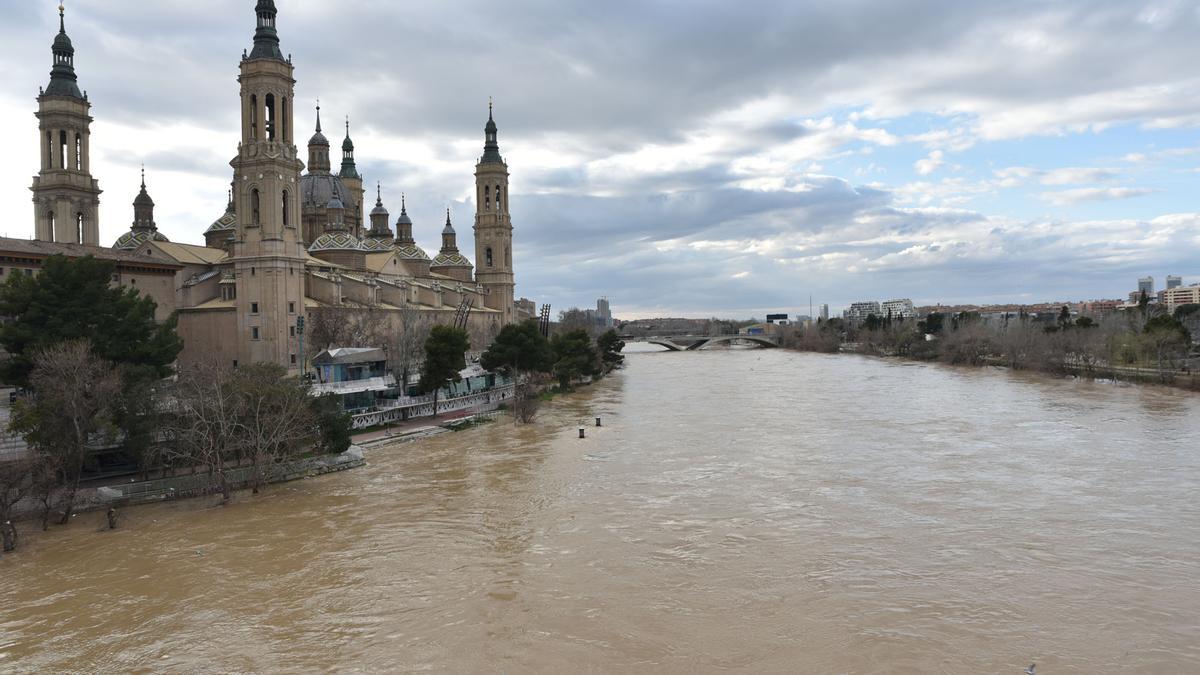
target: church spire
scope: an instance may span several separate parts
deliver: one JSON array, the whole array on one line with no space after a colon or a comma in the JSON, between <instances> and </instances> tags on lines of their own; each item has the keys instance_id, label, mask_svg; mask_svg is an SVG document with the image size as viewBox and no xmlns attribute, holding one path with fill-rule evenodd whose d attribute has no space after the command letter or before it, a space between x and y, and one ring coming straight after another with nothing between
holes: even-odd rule
<instances>
[{"instance_id":1,"label":"church spire","mask_svg":"<svg viewBox=\"0 0 1200 675\"><path fill-rule=\"evenodd\" d=\"M497 136L498 129L493 117L493 102L489 97L489 117L485 127L485 140L484 153L480 161L481 164L504 163L499 151Z\"/></svg>"},{"instance_id":2,"label":"church spire","mask_svg":"<svg viewBox=\"0 0 1200 675\"><path fill-rule=\"evenodd\" d=\"M132 225L132 230L148 230L152 231L156 229L153 213L154 207L154 203L147 191L145 180L145 170L143 165L141 171L141 188L133 203L134 211L134 221Z\"/></svg>"},{"instance_id":3,"label":"church spire","mask_svg":"<svg viewBox=\"0 0 1200 675\"><path fill-rule=\"evenodd\" d=\"M256 7L257 24L253 47L248 59L268 58L283 61L284 57L279 47L279 39L276 26L277 9L273 0L258 0Z\"/></svg>"},{"instance_id":4,"label":"church spire","mask_svg":"<svg viewBox=\"0 0 1200 675\"><path fill-rule=\"evenodd\" d=\"M60 15L60 30L52 44L53 62L50 82L43 94L53 96L66 96L80 99L84 98L77 84L77 77L73 66L74 50L72 43L65 30L65 8L61 3L58 8Z\"/></svg>"},{"instance_id":5,"label":"church spire","mask_svg":"<svg viewBox=\"0 0 1200 675\"><path fill-rule=\"evenodd\" d=\"M339 175L342 178L354 179L361 178L357 172L354 154L354 145L350 136L349 119L347 115L345 123L346 135L342 145L343 155L341 167Z\"/></svg>"},{"instance_id":6,"label":"church spire","mask_svg":"<svg viewBox=\"0 0 1200 675\"><path fill-rule=\"evenodd\" d=\"M329 173L331 165L329 155L330 149L328 140L321 131L319 99L316 106L316 127L314 135L308 141L309 158L307 167L310 174L317 173Z\"/></svg>"}]
</instances>

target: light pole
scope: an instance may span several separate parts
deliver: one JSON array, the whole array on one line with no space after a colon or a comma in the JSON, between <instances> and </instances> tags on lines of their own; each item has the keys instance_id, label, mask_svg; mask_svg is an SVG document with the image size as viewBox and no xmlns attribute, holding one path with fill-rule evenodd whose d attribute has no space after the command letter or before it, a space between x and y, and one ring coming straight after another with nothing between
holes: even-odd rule
<instances>
[{"instance_id":1,"label":"light pole","mask_svg":"<svg viewBox=\"0 0 1200 675\"><path fill-rule=\"evenodd\" d=\"M304 346L305 316L299 315L296 321L296 331L299 338L299 347L301 359L301 378L304 382L306 374L306 354Z\"/></svg>"}]
</instances>

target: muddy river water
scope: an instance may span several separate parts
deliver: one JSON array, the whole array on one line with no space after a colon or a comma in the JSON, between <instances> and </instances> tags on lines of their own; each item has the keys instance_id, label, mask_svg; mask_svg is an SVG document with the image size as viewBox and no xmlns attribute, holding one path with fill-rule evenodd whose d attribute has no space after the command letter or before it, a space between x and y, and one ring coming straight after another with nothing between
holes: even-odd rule
<instances>
[{"instance_id":1,"label":"muddy river water","mask_svg":"<svg viewBox=\"0 0 1200 675\"><path fill-rule=\"evenodd\" d=\"M624 372L545 406L535 425L519 427L505 421L407 444L369 449L366 468L242 494L227 508L198 500L127 509L121 530L100 531L102 514L81 514L71 526L25 535L22 551L0 559L0 672L255 671L621 672L1014 673L1036 660L1038 673L1200 673L1200 396L1183 392L860 358L732 349L702 352L629 354ZM597 415L605 421L580 441L575 427Z\"/></svg>"}]
</instances>

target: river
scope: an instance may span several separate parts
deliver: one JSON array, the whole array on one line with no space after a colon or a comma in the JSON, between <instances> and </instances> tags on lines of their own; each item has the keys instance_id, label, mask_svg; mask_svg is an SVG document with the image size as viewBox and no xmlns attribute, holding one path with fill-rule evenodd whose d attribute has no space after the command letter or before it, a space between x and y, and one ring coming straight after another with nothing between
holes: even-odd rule
<instances>
[{"instance_id":1,"label":"river","mask_svg":"<svg viewBox=\"0 0 1200 675\"><path fill-rule=\"evenodd\" d=\"M1127 386L857 357L730 349L682 353L630 353L626 370L545 407L534 426L518 427L507 421L368 452L368 467L241 495L228 507L197 500L127 509L120 530L102 531L102 514L81 514L70 526L26 535L19 553L0 559L0 672L249 671L629 672L1014 673L1036 660L1038 673L1200 673L1200 396L1164 388ZM597 414L605 424L580 441L575 428Z\"/></svg>"}]
</instances>

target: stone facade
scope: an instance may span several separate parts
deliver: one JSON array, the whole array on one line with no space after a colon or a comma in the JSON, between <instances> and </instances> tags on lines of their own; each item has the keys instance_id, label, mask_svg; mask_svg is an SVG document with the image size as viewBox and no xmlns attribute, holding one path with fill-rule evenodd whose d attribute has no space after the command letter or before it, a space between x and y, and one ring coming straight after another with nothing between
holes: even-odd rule
<instances>
[{"instance_id":1,"label":"stone facade","mask_svg":"<svg viewBox=\"0 0 1200 675\"><path fill-rule=\"evenodd\" d=\"M479 205L475 222L476 266L459 253L448 213L441 250L432 260L412 238L412 222L403 203L393 234L380 191L365 230L363 177L358 172L347 120L339 172L332 171L329 142L321 132L319 106L315 134L309 139L307 173L294 140L294 67L280 49L274 0L257 0L254 45L239 63L241 125L228 202L223 213L203 234L204 244L172 243L158 232L145 182L135 201L133 225L111 249L99 249L96 210L100 191L88 165L89 101L78 91L73 66L74 52L63 26L55 43L51 85L39 99L40 133L44 134L41 172L34 181L35 239L30 245L49 246L48 242L72 242L71 254L105 253L122 257L115 283L134 285L153 295L162 319L177 311L184 348L181 363L208 361L230 366L259 362L278 363L297 373L304 363L297 320L316 309L334 307L377 310L389 333L449 322L469 308L467 327L478 349L514 318L511 220L508 209L508 167L500 157L492 114L485 127L485 152L475 169Z\"/></svg>"}]
</instances>

